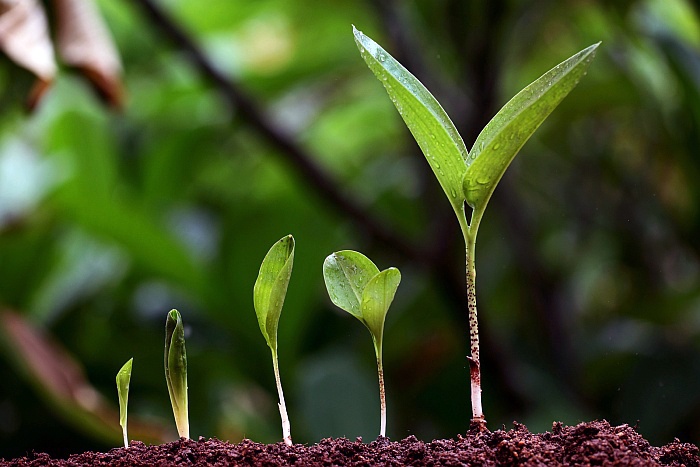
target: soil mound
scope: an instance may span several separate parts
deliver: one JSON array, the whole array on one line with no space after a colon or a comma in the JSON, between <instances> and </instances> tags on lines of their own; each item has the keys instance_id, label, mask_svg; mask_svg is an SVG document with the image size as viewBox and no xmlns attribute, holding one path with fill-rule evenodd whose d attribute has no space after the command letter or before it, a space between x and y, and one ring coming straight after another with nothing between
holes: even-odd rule
<instances>
[{"instance_id":1,"label":"soil mound","mask_svg":"<svg viewBox=\"0 0 700 467\"><path fill-rule=\"evenodd\" d=\"M311 446L297 444L289 447L282 443L266 445L247 440L236 444L200 437L198 441L182 439L168 444L149 446L137 441L128 448L115 448L106 453L90 452L73 455L66 459L52 459L49 455L36 453L26 457L6 461L0 459L0 466L55 466L59 467L102 466L253 466L293 465L300 466L406 466L529 465L602 465L650 466L661 465L700 467L699 447L676 440L662 447L653 447L629 425L612 426L606 421L594 421L569 427L554 422L551 433L533 434L523 425L515 423L513 430L481 431L473 430L456 438L423 442L412 436L396 442L383 437L366 444L360 439L353 441L344 438L323 440Z\"/></svg>"}]
</instances>

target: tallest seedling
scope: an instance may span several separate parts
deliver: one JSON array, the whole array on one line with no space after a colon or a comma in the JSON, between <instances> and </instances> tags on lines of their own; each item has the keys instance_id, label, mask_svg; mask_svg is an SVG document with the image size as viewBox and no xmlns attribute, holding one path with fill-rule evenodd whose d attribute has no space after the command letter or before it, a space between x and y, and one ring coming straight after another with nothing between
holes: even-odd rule
<instances>
[{"instance_id":1,"label":"tallest seedling","mask_svg":"<svg viewBox=\"0 0 700 467\"><path fill-rule=\"evenodd\" d=\"M469 152L455 126L432 94L409 72L380 46L361 32L353 28L356 42L363 58L371 70L383 84L397 109L416 140L445 193L458 219L465 242L466 256L466 282L470 331L470 354L469 361L471 385L472 423L480 428L486 426L482 407L478 327L475 288L475 248L477 232L488 201L506 169L520 149L545 119L577 84L586 71L599 44L588 47L550 70L511 99L482 130ZM471 211L471 221L467 221L466 202Z\"/></svg>"}]
</instances>

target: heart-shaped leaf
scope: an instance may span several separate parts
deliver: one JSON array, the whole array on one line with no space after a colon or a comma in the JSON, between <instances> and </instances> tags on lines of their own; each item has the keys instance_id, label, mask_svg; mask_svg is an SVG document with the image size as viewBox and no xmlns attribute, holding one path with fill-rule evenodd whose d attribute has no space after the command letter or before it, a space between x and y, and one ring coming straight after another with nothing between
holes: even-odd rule
<instances>
[{"instance_id":1,"label":"heart-shaped leaf","mask_svg":"<svg viewBox=\"0 0 700 467\"><path fill-rule=\"evenodd\" d=\"M374 41L353 27L354 37L363 58L371 70L382 83L400 114L419 145L434 173L458 216L463 214L463 196L462 183L466 168L467 148L451 120L438 102L422 83Z\"/></svg>"},{"instance_id":2,"label":"heart-shaped leaf","mask_svg":"<svg viewBox=\"0 0 700 467\"><path fill-rule=\"evenodd\" d=\"M389 308L393 300L401 279L401 275L398 269L393 267L385 270L374 276L366 285L362 293L362 320L376 340L375 345L379 346L378 353L381 353L381 348L385 318Z\"/></svg>"},{"instance_id":3,"label":"heart-shaped leaf","mask_svg":"<svg viewBox=\"0 0 700 467\"><path fill-rule=\"evenodd\" d=\"M293 266L295 242L292 235L288 235L279 240L270 248L261 265L259 273L254 286L254 306L261 331L272 351L276 356L277 348L277 332L279 320L286 294Z\"/></svg>"},{"instance_id":4,"label":"heart-shaped leaf","mask_svg":"<svg viewBox=\"0 0 700 467\"><path fill-rule=\"evenodd\" d=\"M323 267L324 279L330 298L335 305L353 315L365 325L371 334L377 359L380 393L380 436L385 436L386 426L386 404L382 358L382 343L385 318L389 307L392 302L401 279L400 271L395 268L389 268L380 272L374 263L365 256L358 252L347 250L331 254L325 259Z\"/></svg>"},{"instance_id":5,"label":"heart-shaped leaf","mask_svg":"<svg viewBox=\"0 0 700 467\"><path fill-rule=\"evenodd\" d=\"M346 250L330 254L325 260L323 266L324 280L331 300L335 305L351 314L362 321L362 311L361 307L363 290L369 281L379 273L379 269L369 258L358 252L350 250Z\"/></svg>"},{"instance_id":6,"label":"heart-shaped leaf","mask_svg":"<svg viewBox=\"0 0 700 467\"><path fill-rule=\"evenodd\" d=\"M469 154L466 171L463 182L463 190L466 201L477 211L483 211L495 188L507 168L520 149L546 118L577 84L586 71L595 54L599 43L586 48L550 70L515 96L496 114L479 135Z\"/></svg>"}]
</instances>

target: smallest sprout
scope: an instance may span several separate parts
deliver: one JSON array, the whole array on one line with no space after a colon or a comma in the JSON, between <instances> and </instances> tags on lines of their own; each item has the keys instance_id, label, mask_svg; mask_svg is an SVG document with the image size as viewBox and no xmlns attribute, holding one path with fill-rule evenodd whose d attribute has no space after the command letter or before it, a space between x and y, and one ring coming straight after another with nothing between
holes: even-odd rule
<instances>
[{"instance_id":1,"label":"smallest sprout","mask_svg":"<svg viewBox=\"0 0 700 467\"><path fill-rule=\"evenodd\" d=\"M129 387L132 369L133 358L130 358L123 366L116 375L116 381L120 411L120 424L122 428L124 443L125 448L129 447L127 432L127 412Z\"/></svg>"}]
</instances>

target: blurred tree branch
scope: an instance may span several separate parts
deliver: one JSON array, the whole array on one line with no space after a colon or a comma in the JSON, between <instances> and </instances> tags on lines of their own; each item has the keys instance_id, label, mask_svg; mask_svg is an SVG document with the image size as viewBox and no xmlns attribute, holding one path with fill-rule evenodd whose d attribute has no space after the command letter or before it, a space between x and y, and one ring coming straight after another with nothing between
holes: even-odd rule
<instances>
[{"instance_id":1,"label":"blurred tree branch","mask_svg":"<svg viewBox=\"0 0 700 467\"><path fill-rule=\"evenodd\" d=\"M286 159L304 180L308 181L323 199L353 220L365 231L368 236L401 255L422 262L426 262L421 250L411 244L395 231L371 215L368 210L343 193L339 188L342 184L337 181L323 168L315 162L318 158L302 147L288 134L266 117L258 104L242 88L239 84L219 71L184 29L174 20L153 0L139 0L132 2L139 6L153 25L176 46L186 52L199 72L218 89L231 109L240 112L247 124L251 127L272 146L276 148L280 156Z\"/></svg>"}]
</instances>

